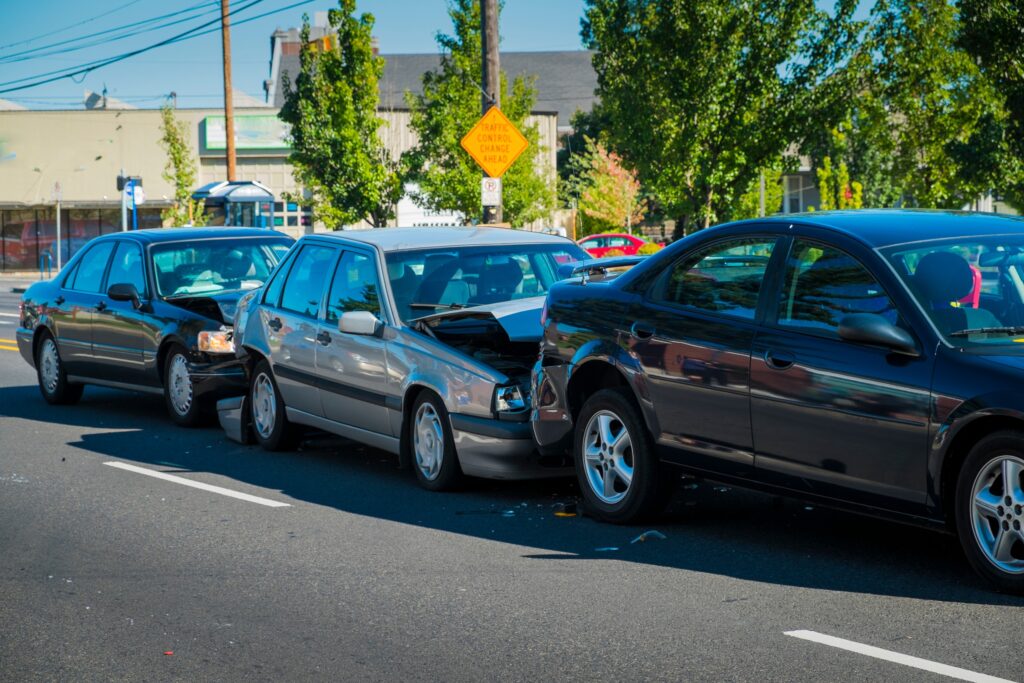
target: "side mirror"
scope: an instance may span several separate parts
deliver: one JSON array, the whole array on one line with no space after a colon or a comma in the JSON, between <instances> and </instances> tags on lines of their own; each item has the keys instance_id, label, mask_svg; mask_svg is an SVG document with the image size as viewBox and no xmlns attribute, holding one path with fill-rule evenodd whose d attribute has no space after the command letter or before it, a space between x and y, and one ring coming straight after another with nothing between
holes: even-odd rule
<instances>
[{"instance_id":1,"label":"side mirror","mask_svg":"<svg viewBox=\"0 0 1024 683\"><path fill-rule=\"evenodd\" d=\"M844 316L840 321L838 331L839 337L844 340L885 347L897 353L913 356L920 356L915 342L909 333L891 323L882 316L875 314L862 313Z\"/></svg>"},{"instance_id":2,"label":"side mirror","mask_svg":"<svg viewBox=\"0 0 1024 683\"><path fill-rule=\"evenodd\" d=\"M380 320L372 313L368 311L352 311L342 313L339 318L338 325L339 332L361 335L376 336L380 331L382 324Z\"/></svg>"},{"instance_id":3,"label":"side mirror","mask_svg":"<svg viewBox=\"0 0 1024 683\"><path fill-rule=\"evenodd\" d=\"M118 283L110 286L107 292L107 296L114 301L131 301L136 310L141 307L141 302L139 294L135 286L129 283Z\"/></svg>"}]
</instances>

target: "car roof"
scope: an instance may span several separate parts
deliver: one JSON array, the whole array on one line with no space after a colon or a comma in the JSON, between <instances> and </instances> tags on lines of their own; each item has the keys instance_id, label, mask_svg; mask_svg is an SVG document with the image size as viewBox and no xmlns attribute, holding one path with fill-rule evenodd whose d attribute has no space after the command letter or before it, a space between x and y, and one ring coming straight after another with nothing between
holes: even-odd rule
<instances>
[{"instance_id":1,"label":"car roof","mask_svg":"<svg viewBox=\"0 0 1024 683\"><path fill-rule=\"evenodd\" d=\"M1019 232L1024 230L1024 217L975 212L898 209L866 209L779 215L727 224L719 227L766 223L791 225L796 224L813 226L838 232L858 240L873 248L877 248L926 240L959 237L968 237Z\"/></svg>"},{"instance_id":2,"label":"car roof","mask_svg":"<svg viewBox=\"0 0 1024 683\"><path fill-rule=\"evenodd\" d=\"M398 227L378 228L363 230L348 230L329 233L317 233L308 237L344 239L372 245L385 252L430 248L441 248L459 246L493 246L523 244L575 244L570 240L560 236L518 229L489 227L434 227Z\"/></svg>"},{"instance_id":3,"label":"car roof","mask_svg":"<svg viewBox=\"0 0 1024 683\"><path fill-rule=\"evenodd\" d=\"M106 234L96 239L111 239L126 238L149 244L154 243L203 239L260 237L283 238L291 240L289 236L278 231L256 228L228 227L193 227L191 228L162 228L124 231Z\"/></svg>"}]
</instances>

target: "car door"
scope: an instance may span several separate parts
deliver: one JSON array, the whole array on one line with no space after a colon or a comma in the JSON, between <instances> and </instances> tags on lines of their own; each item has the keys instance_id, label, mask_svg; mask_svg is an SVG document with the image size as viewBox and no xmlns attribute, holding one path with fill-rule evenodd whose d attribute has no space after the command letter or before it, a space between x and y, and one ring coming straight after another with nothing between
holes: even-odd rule
<instances>
[{"instance_id":1,"label":"car door","mask_svg":"<svg viewBox=\"0 0 1024 683\"><path fill-rule=\"evenodd\" d=\"M777 240L776 236L753 236L720 240L682 256L659 276L649 288L640 305L634 306L628 346L641 363L659 427L658 442L670 448L665 456L695 466L741 474L753 468L753 442L750 425L749 372L751 345L755 335L759 296Z\"/></svg>"},{"instance_id":2,"label":"car door","mask_svg":"<svg viewBox=\"0 0 1024 683\"><path fill-rule=\"evenodd\" d=\"M838 335L839 320L849 313L875 313L910 331L886 290L860 260L829 242L796 237L791 246L767 324L758 331L753 348L751 372L752 419L758 476L795 489L888 505L897 500L911 506L924 501L932 360L924 348L920 357L895 354L886 349L842 340Z\"/></svg>"},{"instance_id":3,"label":"car door","mask_svg":"<svg viewBox=\"0 0 1024 683\"><path fill-rule=\"evenodd\" d=\"M383 321L381 280L372 252L346 248L334 272L327 300L324 319L318 328L316 362L324 418L381 434L390 434L389 416L385 406L388 376L387 344L382 337L341 332L338 327L340 317L345 313L367 310Z\"/></svg>"},{"instance_id":4,"label":"car door","mask_svg":"<svg viewBox=\"0 0 1024 683\"><path fill-rule=\"evenodd\" d=\"M102 288L106 271L115 245L113 241L101 241L90 246L74 268L63 281L60 294L55 301L57 308L51 313L58 347L67 375L98 376L93 351L93 325L95 314L105 306Z\"/></svg>"},{"instance_id":5,"label":"car door","mask_svg":"<svg viewBox=\"0 0 1024 683\"><path fill-rule=\"evenodd\" d=\"M274 374L286 407L319 417L323 415L319 394L316 370L317 335L325 290L338 255L338 248L314 242L303 245L293 261L281 288L279 300L273 302L265 300L260 310L261 320L269 344Z\"/></svg>"},{"instance_id":6,"label":"car door","mask_svg":"<svg viewBox=\"0 0 1024 683\"><path fill-rule=\"evenodd\" d=\"M104 296L100 299L105 305L95 313L93 324L93 350L97 371L103 379L134 384L144 384L144 357L143 350L147 336L148 315L143 309L136 309L131 301L116 301ZM136 288L142 301L148 299L149 293L147 289L142 247L132 240L119 240L116 245L109 267L104 287L107 291L113 284L131 284Z\"/></svg>"}]
</instances>

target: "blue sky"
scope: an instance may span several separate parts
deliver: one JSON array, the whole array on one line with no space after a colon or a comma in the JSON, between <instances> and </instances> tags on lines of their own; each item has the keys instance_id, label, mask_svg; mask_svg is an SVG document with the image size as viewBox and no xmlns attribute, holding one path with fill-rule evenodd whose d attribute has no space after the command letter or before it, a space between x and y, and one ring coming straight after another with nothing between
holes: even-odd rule
<instances>
[{"instance_id":1,"label":"blue sky","mask_svg":"<svg viewBox=\"0 0 1024 683\"><path fill-rule=\"evenodd\" d=\"M219 0L43 0L41 4L0 0L0 82L4 83L107 58L149 45L219 17ZM220 35L218 31L180 43L165 46L89 73L79 82L67 79L17 92L3 93L0 97L33 108L81 109L84 90L101 91L105 84L109 95L141 107L158 107L168 92L176 91L180 108L222 106L222 81L220 61ZM579 26L584 0L507 0L501 18L502 49L512 51L559 50L581 49ZM372 13L376 19L375 33L383 53L436 52L435 33L451 29L445 0L358 0L358 11ZM262 99L262 83L269 75L269 38L274 29L300 26L302 14L338 6L332 2L317 0L232 28L233 86ZM109 29L188 9L187 13L157 22L187 21L114 42L106 42ZM259 0L253 7L233 15L232 22L295 4L298 0ZM75 45L71 39L95 33L94 45L80 51L46 54ZM232 9L245 4L244 0L231 0Z\"/></svg>"}]
</instances>

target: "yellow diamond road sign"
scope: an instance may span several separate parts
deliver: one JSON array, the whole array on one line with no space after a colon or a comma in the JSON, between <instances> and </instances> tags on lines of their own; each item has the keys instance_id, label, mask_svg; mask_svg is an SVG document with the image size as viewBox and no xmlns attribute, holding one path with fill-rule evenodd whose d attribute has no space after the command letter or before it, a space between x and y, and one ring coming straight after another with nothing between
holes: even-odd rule
<instances>
[{"instance_id":1,"label":"yellow diamond road sign","mask_svg":"<svg viewBox=\"0 0 1024 683\"><path fill-rule=\"evenodd\" d=\"M461 145L481 167L487 175L493 178L500 178L523 152L528 148L529 142L509 119L496 107L491 107L461 140Z\"/></svg>"}]
</instances>

